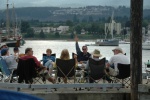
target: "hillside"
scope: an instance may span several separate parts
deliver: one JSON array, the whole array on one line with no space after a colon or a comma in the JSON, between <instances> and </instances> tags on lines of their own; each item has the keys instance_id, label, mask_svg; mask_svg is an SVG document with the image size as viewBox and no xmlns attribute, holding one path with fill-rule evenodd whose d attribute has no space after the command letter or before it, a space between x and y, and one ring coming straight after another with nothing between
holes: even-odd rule
<instances>
[{"instance_id":1,"label":"hillside","mask_svg":"<svg viewBox=\"0 0 150 100\"><path fill-rule=\"evenodd\" d=\"M130 13L130 8L128 8L124 6L120 6L117 8L116 8L109 6L85 6L87 7L72 8L68 7L70 8L51 7L30 7L20 8L16 8L15 11L16 14L18 19L25 20L30 20L35 19L33 20L48 21L57 22L69 20L81 20L85 21L90 19L95 21L103 18L107 18L111 16L113 11L114 11L114 17L128 17L129 19ZM144 18L149 17L150 17L150 9L144 9ZM4 10L3 12L1 9L0 14L0 19L5 19L6 14ZM10 9L10 14L11 16L12 9Z\"/></svg>"}]
</instances>

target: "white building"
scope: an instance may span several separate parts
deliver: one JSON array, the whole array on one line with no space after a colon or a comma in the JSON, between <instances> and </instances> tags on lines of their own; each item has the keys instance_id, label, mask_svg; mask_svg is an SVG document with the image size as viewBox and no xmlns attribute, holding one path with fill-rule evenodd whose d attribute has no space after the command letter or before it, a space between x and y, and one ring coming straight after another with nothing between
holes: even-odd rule
<instances>
[{"instance_id":1,"label":"white building","mask_svg":"<svg viewBox=\"0 0 150 100\"><path fill-rule=\"evenodd\" d=\"M65 33L69 30L69 26L60 26L56 29L60 32L58 33Z\"/></svg>"},{"instance_id":2,"label":"white building","mask_svg":"<svg viewBox=\"0 0 150 100\"><path fill-rule=\"evenodd\" d=\"M35 33L40 33L41 31L42 29L44 33L49 33L54 32L58 29L57 28L49 27L31 27L34 29Z\"/></svg>"},{"instance_id":3,"label":"white building","mask_svg":"<svg viewBox=\"0 0 150 100\"><path fill-rule=\"evenodd\" d=\"M120 34L121 32L121 23L118 23L115 22L111 23L105 23L105 33L106 35L108 30L112 36L113 34L114 29L116 32L116 34Z\"/></svg>"},{"instance_id":4,"label":"white building","mask_svg":"<svg viewBox=\"0 0 150 100\"><path fill-rule=\"evenodd\" d=\"M31 27L34 29L35 33L40 33L41 31L42 29L44 33L52 33L57 31L57 32L61 33L65 33L69 30L69 26L59 26L58 28L50 27Z\"/></svg>"}]
</instances>

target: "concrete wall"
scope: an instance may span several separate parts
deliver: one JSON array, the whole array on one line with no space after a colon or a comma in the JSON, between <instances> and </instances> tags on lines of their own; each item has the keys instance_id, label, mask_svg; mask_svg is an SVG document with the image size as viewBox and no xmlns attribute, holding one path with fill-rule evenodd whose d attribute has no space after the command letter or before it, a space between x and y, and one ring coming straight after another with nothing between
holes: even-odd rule
<instances>
[{"instance_id":1,"label":"concrete wall","mask_svg":"<svg viewBox=\"0 0 150 100\"><path fill-rule=\"evenodd\" d=\"M139 99L140 100L150 100L150 84L142 84L138 85Z\"/></svg>"},{"instance_id":2,"label":"concrete wall","mask_svg":"<svg viewBox=\"0 0 150 100\"><path fill-rule=\"evenodd\" d=\"M130 100L130 94L128 93L91 93L87 92L89 93L42 93L44 94L40 93L36 94L31 94L37 96L44 99L45 100Z\"/></svg>"}]
</instances>

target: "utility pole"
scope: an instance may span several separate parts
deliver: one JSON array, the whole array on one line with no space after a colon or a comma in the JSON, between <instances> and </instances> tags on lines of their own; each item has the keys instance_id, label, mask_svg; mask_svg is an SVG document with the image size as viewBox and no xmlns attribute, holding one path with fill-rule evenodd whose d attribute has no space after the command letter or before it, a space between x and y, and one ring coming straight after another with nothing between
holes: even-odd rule
<instances>
[{"instance_id":1,"label":"utility pole","mask_svg":"<svg viewBox=\"0 0 150 100\"><path fill-rule=\"evenodd\" d=\"M142 26L143 10L143 0L131 0L131 28L130 43L131 43L130 46L130 52L131 58L130 56L131 66L131 100L136 100L140 99L138 97L138 84L141 84L142 82Z\"/></svg>"}]
</instances>

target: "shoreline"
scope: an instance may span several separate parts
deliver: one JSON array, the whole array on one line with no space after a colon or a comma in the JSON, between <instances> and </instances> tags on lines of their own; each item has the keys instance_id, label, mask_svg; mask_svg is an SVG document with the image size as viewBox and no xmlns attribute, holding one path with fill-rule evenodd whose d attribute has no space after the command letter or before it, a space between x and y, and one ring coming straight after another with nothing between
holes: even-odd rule
<instances>
[{"instance_id":1,"label":"shoreline","mask_svg":"<svg viewBox=\"0 0 150 100\"><path fill-rule=\"evenodd\" d=\"M61 39L63 40L50 39L25 39L26 42L26 40L29 41L63 41L67 42L65 41L69 42L73 42L74 41L75 42L74 38L73 40L65 40ZM80 41L83 42L95 42L95 40L81 40L83 39L79 40L80 43Z\"/></svg>"}]
</instances>

